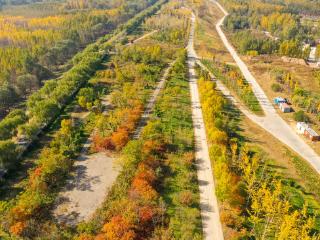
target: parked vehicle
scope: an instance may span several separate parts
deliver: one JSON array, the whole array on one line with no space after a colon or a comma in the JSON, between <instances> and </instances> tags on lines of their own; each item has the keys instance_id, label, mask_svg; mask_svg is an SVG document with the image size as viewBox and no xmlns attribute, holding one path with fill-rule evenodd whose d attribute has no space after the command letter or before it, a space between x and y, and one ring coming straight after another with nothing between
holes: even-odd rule
<instances>
[{"instance_id":1,"label":"parked vehicle","mask_svg":"<svg viewBox=\"0 0 320 240\"><path fill-rule=\"evenodd\" d=\"M287 103L287 100L284 98L280 97L276 97L274 100L274 102L277 106L278 105L282 103Z\"/></svg>"}]
</instances>

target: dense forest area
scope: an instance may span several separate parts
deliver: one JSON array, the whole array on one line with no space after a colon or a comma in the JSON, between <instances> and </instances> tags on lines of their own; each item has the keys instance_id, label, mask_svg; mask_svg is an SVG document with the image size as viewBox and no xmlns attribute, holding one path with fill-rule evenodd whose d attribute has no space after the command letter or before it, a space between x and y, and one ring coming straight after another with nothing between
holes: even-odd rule
<instances>
[{"instance_id":1,"label":"dense forest area","mask_svg":"<svg viewBox=\"0 0 320 240\"><path fill-rule=\"evenodd\" d=\"M68 61L73 55L89 43L104 35L112 30L118 25L126 21L142 9L149 5L155 1L134 1L118 2L109 2L102 4L97 1L83 1L84 6L78 6L79 1L68 1L56 6L56 13L52 15L39 17L9 16L0 13L0 62L1 66L0 73L0 113L3 117L13 105L14 106L43 85L44 80L60 76L62 72L69 68L73 63ZM26 6L32 12L32 4ZM42 11L35 8L35 16L37 11ZM86 8L86 11L81 11L82 8Z\"/></svg>"},{"instance_id":2,"label":"dense forest area","mask_svg":"<svg viewBox=\"0 0 320 240\"><path fill-rule=\"evenodd\" d=\"M303 18L310 16L314 18L319 17L319 11L316 5L320 3L312 1L274 1L270 2L260 1L221 1L229 9L231 14L227 18L225 22L225 29L237 33L232 37L242 53L248 53L252 55L257 54L266 54L277 53L288 56L307 59L311 49L307 47L303 48L304 44L309 44L313 46L317 44L317 38L319 30L316 25L312 26L304 24Z\"/></svg>"}]
</instances>

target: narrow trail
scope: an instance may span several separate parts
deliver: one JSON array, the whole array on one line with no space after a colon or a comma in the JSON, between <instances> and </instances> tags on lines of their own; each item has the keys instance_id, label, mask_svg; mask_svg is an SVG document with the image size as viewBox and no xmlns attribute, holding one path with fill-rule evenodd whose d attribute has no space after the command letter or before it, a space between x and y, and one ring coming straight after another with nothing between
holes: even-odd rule
<instances>
[{"instance_id":1,"label":"narrow trail","mask_svg":"<svg viewBox=\"0 0 320 240\"><path fill-rule=\"evenodd\" d=\"M59 223L70 225L75 225L79 222L89 220L94 212L103 202L109 190L112 186L120 171L119 167L116 166L115 162L117 157L113 155L108 155L102 152L91 154L88 151L90 148L92 141L92 135L84 145L81 153L77 160L75 161L73 174L63 191L59 194L53 214ZM162 77L150 98L135 132L132 139L138 139L144 126L147 122L154 107L157 98L160 92L163 88L173 62L169 66L165 71ZM102 100L102 104L106 110L102 114L106 114L108 110L110 103L108 96L105 96ZM150 35L149 33L138 39L139 41Z\"/></svg>"},{"instance_id":2,"label":"narrow trail","mask_svg":"<svg viewBox=\"0 0 320 240\"><path fill-rule=\"evenodd\" d=\"M156 102L156 100L159 94L164 87L171 68L174 65L175 61L173 61L165 71L160 81L154 91L152 95L149 99L146 107L138 125L135 132L133 136L133 139L139 139L141 133L143 128L146 124L149 119L150 115L151 115Z\"/></svg>"},{"instance_id":3,"label":"narrow trail","mask_svg":"<svg viewBox=\"0 0 320 240\"><path fill-rule=\"evenodd\" d=\"M259 102L264 112L265 116L258 116L249 111L238 103L227 88L219 81L212 76L217 83L217 88L237 106L241 111L245 115L251 120L256 123L290 148L311 164L318 173L320 173L320 156L297 134L295 130L288 125L279 115L268 98L265 93L249 70L247 66L238 55L236 51L230 43L224 33L222 27L224 20L229 13L215 0L210 0L212 3L217 5L225 15L216 25L216 29L223 43L232 56L246 79L252 87L253 91ZM197 62L200 63L199 59Z\"/></svg>"},{"instance_id":4,"label":"narrow trail","mask_svg":"<svg viewBox=\"0 0 320 240\"><path fill-rule=\"evenodd\" d=\"M192 19L191 27L187 51L188 49L188 58L189 76L192 110L192 115L195 137L195 150L197 171L200 194L200 203L202 223L203 231L205 240L220 240L224 239L222 229L219 213L218 202L215 193L215 187L213 175L207 142L205 127L202 112L196 76L194 67L197 60L197 56L194 47L195 17L193 14Z\"/></svg>"},{"instance_id":5,"label":"narrow trail","mask_svg":"<svg viewBox=\"0 0 320 240\"><path fill-rule=\"evenodd\" d=\"M136 39L131 43L127 43L126 46L129 46L142 40L156 33L157 31L158 33L158 30L154 30L152 31L148 33L147 33L141 37L137 39Z\"/></svg>"}]
</instances>

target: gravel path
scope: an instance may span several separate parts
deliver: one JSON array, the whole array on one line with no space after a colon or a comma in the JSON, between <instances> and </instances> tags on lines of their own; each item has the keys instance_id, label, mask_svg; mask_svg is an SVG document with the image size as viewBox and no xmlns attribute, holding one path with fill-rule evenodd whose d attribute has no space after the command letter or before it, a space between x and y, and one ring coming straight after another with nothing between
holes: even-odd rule
<instances>
[{"instance_id":1,"label":"gravel path","mask_svg":"<svg viewBox=\"0 0 320 240\"><path fill-rule=\"evenodd\" d=\"M197 170L200 194L200 203L202 222L204 237L205 240L220 240L224 239L219 214L218 202L215 193L215 187L213 175L206 137L205 125L203 119L196 76L194 67L197 60L197 56L194 49L194 44L195 16L193 15L188 47L187 46L188 54L188 59L189 75L192 109L192 114L195 137L196 158Z\"/></svg>"},{"instance_id":2,"label":"gravel path","mask_svg":"<svg viewBox=\"0 0 320 240\"><path fill-rule=\"evenodd\" d=\"M234 59L246 79L251 85L254 92L266 116L258 116L250 112L243 107L233 98L228 90L218 81L218 88L222 91L224 95L228 96L239 108L247 117L256 123L274 136L293 150L310 163L319 174L320 172L320 158L318 154L297 134L295 130L288 125L279 115L254 77L251 73L246 65L241 59L238 55L236 51L232 46L225 35L221 28L223 24L224 19L228 14L224 8L217 2L213 0L210 1L218 5L218 6L225 15L216 25L216 29L222 41Z\"/></svg>"}]
</instances>

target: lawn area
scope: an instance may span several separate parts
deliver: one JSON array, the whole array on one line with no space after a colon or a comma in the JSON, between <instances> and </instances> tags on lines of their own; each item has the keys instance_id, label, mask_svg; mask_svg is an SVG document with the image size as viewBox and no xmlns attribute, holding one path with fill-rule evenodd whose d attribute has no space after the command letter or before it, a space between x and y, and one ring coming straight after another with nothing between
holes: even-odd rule
<instances>
[{"instance_id":1,"label":"lawn area","mask_svg":"<svg viewBox=\"0 0 320 240\"><path fill-rule=\"evenodd\" d=\"M189 85L187 74L186 59L175 66L176 69L180 68L180 71L174 70L168 80L167 85L161 96L156 107L155 114L161 123L165 139L170 139L170 150L165 163L164 179L160 193L163 198L167 208L166 212L170 220L169 228L172 232L175 239L201 239L202 233L199 205L199 192L196 169L194 163L194 142L193 127L191 113L191 105Z\"/></svg>"}]
</instances>

